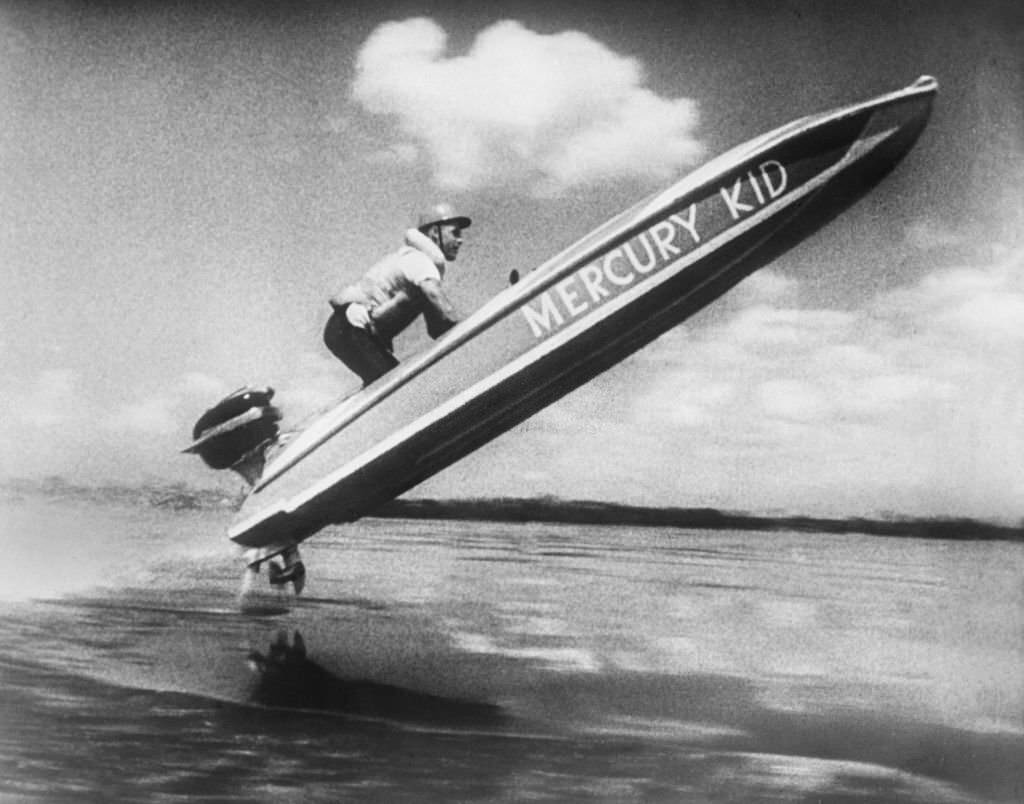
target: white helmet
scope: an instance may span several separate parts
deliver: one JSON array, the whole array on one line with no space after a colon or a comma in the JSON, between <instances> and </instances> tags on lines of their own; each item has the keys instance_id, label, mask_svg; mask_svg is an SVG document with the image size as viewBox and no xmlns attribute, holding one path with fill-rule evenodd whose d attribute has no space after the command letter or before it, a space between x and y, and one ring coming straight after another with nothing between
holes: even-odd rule
<instances>
[{"instance_id":1,"label":"white helmet","mask_svg":"<svg viewBox=\"0 0 1024 804\"><path fill-rule=\"evenodd\" d=\"M445 202L441 202L420 213L418 220L417 228L422 231L434 225L448 223L454 223L461 228L468 228L471 224L471 218L458 214L452 205Z\"/></svg>"}]
</instances>

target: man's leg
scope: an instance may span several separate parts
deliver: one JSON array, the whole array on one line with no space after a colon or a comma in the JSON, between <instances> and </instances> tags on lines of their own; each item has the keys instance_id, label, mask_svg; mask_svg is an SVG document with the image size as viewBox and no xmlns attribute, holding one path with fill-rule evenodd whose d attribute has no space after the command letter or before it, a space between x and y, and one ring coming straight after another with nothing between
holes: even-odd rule
<instances>
[{"instance_id":1,"label":"man's leg","mask_svg":"<svg viewBox=\"0 0 1024 804\"><path fill-rule=\"evenodd\" d=\"M359 376L366 386L398 365L398 360L371 335L363 329L352 326L346 318L343 311L339 310L334 312L328 321L324 333L324 342L328 349L351 370Z\"/></svg>"}]
</instances>

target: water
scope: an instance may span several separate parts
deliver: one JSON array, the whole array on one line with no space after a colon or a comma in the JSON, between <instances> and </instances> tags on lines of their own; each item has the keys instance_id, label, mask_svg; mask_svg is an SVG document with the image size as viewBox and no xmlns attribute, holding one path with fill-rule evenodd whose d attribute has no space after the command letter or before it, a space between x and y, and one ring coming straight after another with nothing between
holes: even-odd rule
<instances>
[{"instance_id":1,"label":"water","mask_svg":"<svg viewBox=\"0 0 1024 804\"><path fill-rule=\"evenodd\" d=\"M302 551L310 574L306 592L297 600L258 583L243 589L240 562L223 535L227 512L186 512L25 499L0 506L0 793L0 801L440 801L949 802L1024 800L1024 546L798 533L748 533L563 525L373 520L324 532Z\"/></svg>"}]
</instances>

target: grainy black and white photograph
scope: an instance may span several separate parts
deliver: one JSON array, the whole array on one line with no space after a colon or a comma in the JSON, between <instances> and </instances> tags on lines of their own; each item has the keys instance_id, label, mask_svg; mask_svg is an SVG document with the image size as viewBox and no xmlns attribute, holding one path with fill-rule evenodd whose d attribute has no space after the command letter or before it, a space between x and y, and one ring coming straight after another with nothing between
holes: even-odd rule
<instances>
[{"instance_id":1,"label":"grainy black and white photograph","mask_svg":"<svg viewBox=\"0 0 1024 804\"><path fill-rule=\"evenodd\" d=\"M626 3L283 0L0 0L0 800L7 802L726 802L1010 804L1024 799L1024 9L1010 1L643 0Z\"/></svg>"}]
</instances>

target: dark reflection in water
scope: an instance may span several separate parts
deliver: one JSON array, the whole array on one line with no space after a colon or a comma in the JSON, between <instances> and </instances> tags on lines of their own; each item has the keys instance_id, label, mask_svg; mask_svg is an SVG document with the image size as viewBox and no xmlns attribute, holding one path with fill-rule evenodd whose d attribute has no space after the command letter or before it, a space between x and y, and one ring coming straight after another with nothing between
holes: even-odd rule
<instances>
[{"instance_id":1,"label":"dark reflection in water","mask_svg":"<svg viewBox=\"0 0 1024 804\"><path fill-rule=\"evenodd\" d=\"M834 707L825 712L785 711L763 705L758 685L742 678L709 674L678 676L636 673L616 676L585 674L565 675L539 684L530 691L534 703L547 717L562 723L575 723L576 732L676 741L676 745L701 746L711 755L718 751L748 759L745 784L751 783L758 757L796 785L809 767L831 782L819 786L808 802L977 800L955 790L974 791L989 801L1024 801L1024 775L1020 769L1024 753L1024 735L985 733L908 718L896 712ZM601 722L603 730L586 727Z\"/></svg>"},{"instance_id":2,"label":"dark reflection in water","mask_svg":"<svg viewBox=\"0 0 1024 804\"><path fill-rule=\"evenodd\" d=\"M806 533L765 534L471 523L368 521L350 529L330 529L308 545L311 584L299 599L260 586L239 595L237 557L223 550L222 515L74 510L16 511L0 538L8 554L34 555L45 542L57 556L84 556L65 574L36 561L21 562L0 606L0 799L16 801L388 801L643 801L956 804L1024 801L1020 617L1024 553L1019 545L951 543ZM111 555L121 558L120 575L112 576Z\"/></svg>"},{"instance_id":3,"label":"dark reflection in water","mask_svg":"<svg viewBox=\"0 0 1024 804\"><path fill-rule=\"evenodd\" d=\"M472 726L494 728L505 721L501 708L490 704L441 697L368 680L344 680L308 658L306 644L300 632L296 630L290 640L287 631L281 629L265 653L255 650L248 654L248 664L258 678L250 696L250 701L264 706L338 713L346 715L458 727Z\"/></svg>"}]
</instances>

